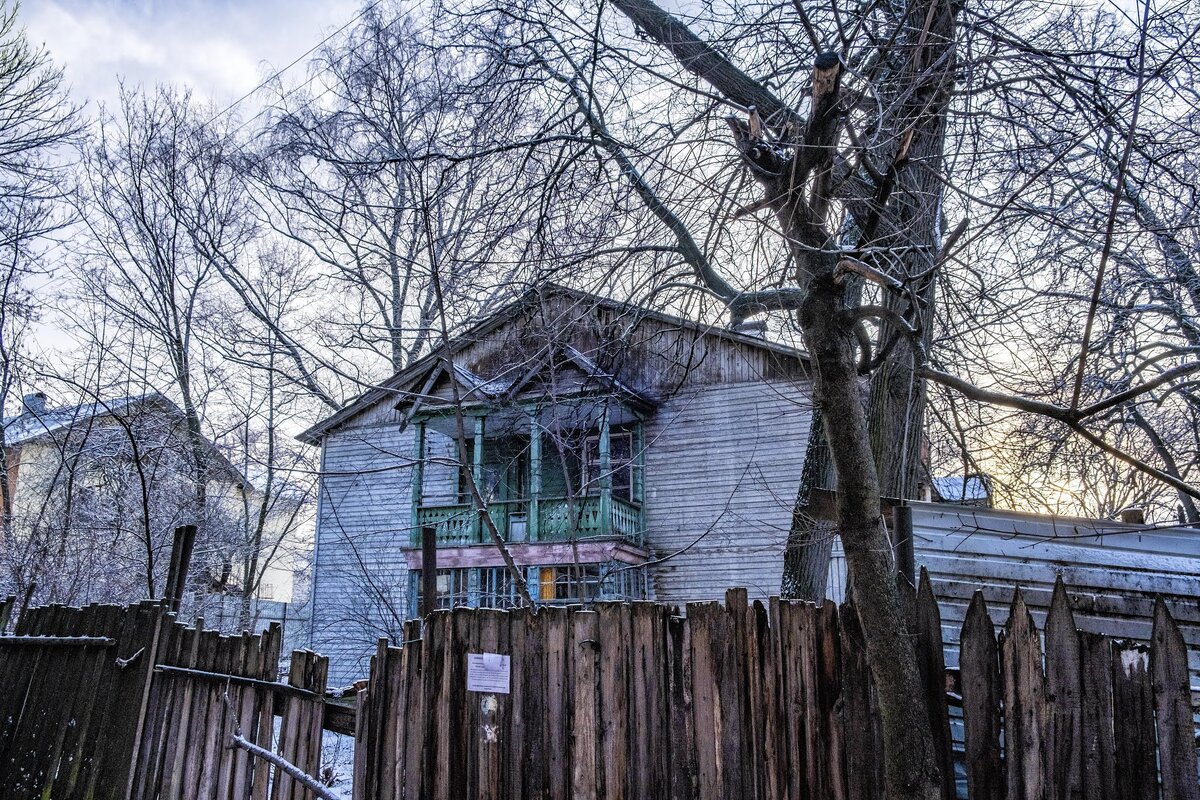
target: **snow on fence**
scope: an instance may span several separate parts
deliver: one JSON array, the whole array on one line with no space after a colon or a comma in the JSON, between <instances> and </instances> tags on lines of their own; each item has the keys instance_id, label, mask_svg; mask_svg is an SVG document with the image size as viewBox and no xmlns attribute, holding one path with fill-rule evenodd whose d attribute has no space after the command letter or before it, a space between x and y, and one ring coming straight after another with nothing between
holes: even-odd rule
<instances>
[{"instance_id":1,"label":"snow on fence","mask_svg":"<svg viewBox=\"0 0 1200 800\"><path fill-rule=\"evenodd\" d=\"M725 604L688 604L685 615L653 603L598 604L593 610L547 607L531 612L453 609L410 624L402 648L379 642L367 689L358 695L353 797L363 800L570 798L685 798L743 800L820 797L870 800L883 796L880 730L857 617L850 607L779 602L747 604L745 590L731 590ZM1049 797L1158 797L1197 800L1197 764L1185 644L1165 604L1155 606L1152 641L1145 646L1077 632L1066 590L1059 585L1046 626L1045 644L1019 591L1015 594L1006 625L998 638L982 594L972 600L961 637L961 673L949 674L960 694L947 694L940 613L927 578L912 601L911 623L946 780L943 795L1019 800ZM472 691L471 654L507 656L507 679L485 691ZM950 705L964 724L967 754L956 786L950 723Z\"/></svg>"},{"instance_id":2,"label":"snow on fence","mask_svg":"<svg viewBox=\"0 0 1200 800\"><path fill-rule=\"evenodd\" d=\"M293 653L287 684L277 683L281 636L276 624L260 635L228 636L179 623L157 602L126 606L94 605L83 608L48 606L28 609L16 622L14 634L0 637L0 783L5 797L97 798L193 800L305 800L313 795L288 776L229 744L237 731L250 743L271 749L309 774L319 773L327 659L305 651ZM0 622L12 605L12 600L0 602Z\"/></svg>"}]
</instances>

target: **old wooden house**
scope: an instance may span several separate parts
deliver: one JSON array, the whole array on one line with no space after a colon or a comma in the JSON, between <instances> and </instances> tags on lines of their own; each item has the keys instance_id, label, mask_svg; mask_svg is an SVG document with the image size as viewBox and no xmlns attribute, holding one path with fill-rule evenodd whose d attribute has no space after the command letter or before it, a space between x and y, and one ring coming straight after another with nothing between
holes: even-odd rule
<instances>
[{"instance_id":1,"label":"old wooden house","mask_svg":"<svg viewBox=\"0 0 1200 800\"><path fill-rule=\"evenodd\" d=\"M419 614L426 536L436 541L436 605L505 608L517 602L516 589L487 523L494 527L539 604L646 598L671 603L722 599L727 587L746 587L752 598L778 594L785 546L811 418L811 391L804 354L758 336L706 325L556 286L545 286L491 315L451 342L303 433L303 439L322 448L310 645L331 657L336 681L362 676L378 635L400 641L402 621ZM1057 575L1068 580L1081 629L1137 638L1148 637L1154 597L1165 599L1191 647L1200 647L1200 541L1193 530L992 510L987 478L934 480L932 502L908 501L915 565L928 569L947 624L948 659L955 662L957 627L975 590L983 590L1000 624L1015 585L1041 619ZM840 600L846 584L845 564L836 541L827 597ZM1200 651L1191 651L1193 673L1200 676Z\"/></svg>"},{"instance_id":2,"label":"old wooden house","mask_svg":"<svg viewBox=\"0 0 1200 800\"><path fill-rule=\"evenodd\" d=\"M490 316L440 350L421 360L302 434L302 439L322 447L313 595L313 647L336 658L356 656L379 634L398 632L399 622L416 614L422 583L422 534L436 536L437 605L506 607L516 602L516 589L488 524L489 519L539 602L566 603L603 599L652 599L679 602L720 597L728 586L745 586L762 598L779 591L781 564L812 409L805 360L798 351L763 339L548 284ZM488 517L478 514L471 485L477 486Z\"/></svg>"}]
</instances>

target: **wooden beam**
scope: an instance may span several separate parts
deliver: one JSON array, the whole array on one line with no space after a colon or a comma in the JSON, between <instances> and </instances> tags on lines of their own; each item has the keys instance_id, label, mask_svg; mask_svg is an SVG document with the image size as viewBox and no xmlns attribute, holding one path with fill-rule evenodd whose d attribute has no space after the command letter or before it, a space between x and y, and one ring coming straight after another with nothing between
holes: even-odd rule
<instances>
[{"instance_id":1,"label":"wooden beam","mask_svg":"<svg viewBox=\"0 0 1200 800\"><path fill-rule=\"evenodd\" d=\"M423 475L425 451L425 424L424 420L415 421L413 464L411 472L411 536L414 542L419 542L422 534L419 511L423 494Z\"/></svg>"},{"instance_id":2,"label":"wooden beam","mask_svg":"<svg viewBox=\"0 0 1200 800\"><path fill-rule=\"evenodd\" d=\"M432 526L427 526L421 529L422 551L422 563L421 576L422 598L420 613L422 618L427 618L437 607L437 551L436 528Z\"/></svg>"},{"instance_id":3,"label":"wooden beam","mask_svg":"<svg viewBox=\"0 0 1200 800\"><path fill-rule=\"evenodd\" d=\"M9 646L53 646L108 647L115 646L117 640L107 637L81 636L48 636L12 635L10 636L0 636L0 645Z\"/></svg>"}]
</instances>

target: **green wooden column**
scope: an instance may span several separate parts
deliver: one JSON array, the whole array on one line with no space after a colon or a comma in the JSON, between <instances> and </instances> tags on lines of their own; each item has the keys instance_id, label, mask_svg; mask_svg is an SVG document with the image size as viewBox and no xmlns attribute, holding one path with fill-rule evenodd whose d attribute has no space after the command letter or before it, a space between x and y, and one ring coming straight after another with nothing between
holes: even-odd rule
<instances>
[{"instance_id":1,"label":"green wooden column","mask_svg":"<svg viewBox=\"0 0 1200 800\"><path fill-rule=\"evenodd\" d=\"M535 412L530 418L530 446L529 450L530 468L530 490L529 507L527 519L528 531L527 537L529 541L537 541L539 537L539 508L541 488L541 427Z\"/></svg>"},{"instance_id":2,"label":"green wooden column","mask_svg":"<svg viewBox=\"0 0 1200 800\"><path fill-rule=\"evenodd\" d=\"M474 483L481 500L484 494L483 479L484 437L485 433L485 416L481 415L475 418L472 474ZM482 515L486 509L472 498L472 504L475 510L472 523L474 541L483 542L483 528Z\"/></svg>"},{"instance_id":3,"label":"green wooden column","mask_svg":"<svg viewBox=\"0 0 1200 800\"><path fill-rule=\"evenodd\" d=\"M612 504L610 442L610 423L608 406L605 402L600 421L598 448L600 480L600 492L599 509L600 529L601 535L606 535L611 532L612 522L612 516L611 512Z\"/></svg>"},{"instance_id":4,"label":"green wooden column","mask_svg":"<svg viewBox=\"0 0 1200 800\"><path fill-rule=\"evenodd\" d=\"M423 485L423 473L425 449L425 421L414 422L414 439L413 462L411 469L411 540L414 546L420 546L422 533L421 529L419 509L422 501Z\"/></svg>"}]
</instances>

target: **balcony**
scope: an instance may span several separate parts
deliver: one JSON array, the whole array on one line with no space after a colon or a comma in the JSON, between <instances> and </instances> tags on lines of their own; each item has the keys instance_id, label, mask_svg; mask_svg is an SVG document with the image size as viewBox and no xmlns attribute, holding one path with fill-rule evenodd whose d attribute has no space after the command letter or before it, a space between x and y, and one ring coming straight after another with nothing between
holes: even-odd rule
<instances>
[{"instance_id":1,"label":"balcony","mask_svg":"<svg viewBox=\"0 0 1200 800\"><path fill-rule=\"evenodd\" d=\"M561 498L540 498L535 505L529 499L490 503L487 511L503 539L512 542L564 542L587 539L616 538L638 545L642 544L644 525L640 506L616 497L609 498L607 514L601 497L590 496L571 501ZM417 524L413 539L413 547L421 546L421 530L430 527L435 528L437 545L449 547L488 543L492 538L470 504L424 505L417 508Z\"/></svg>"}]
</instances>

